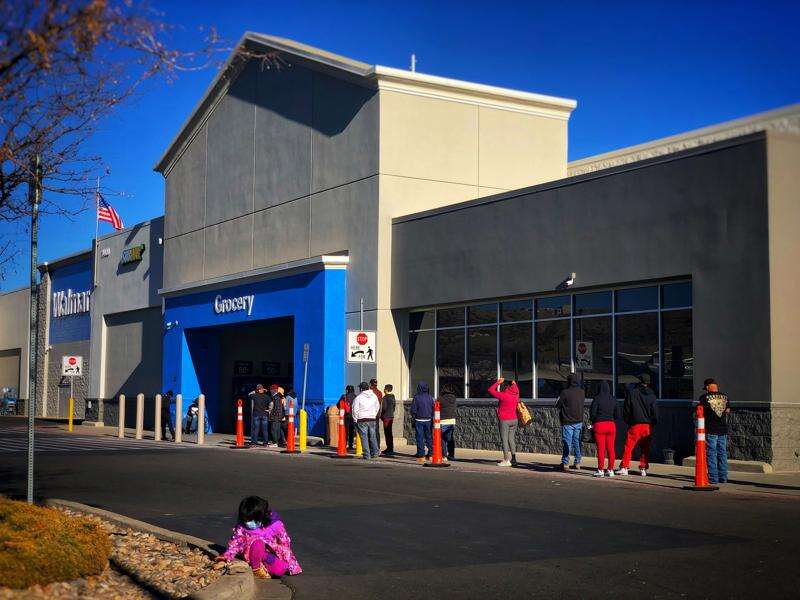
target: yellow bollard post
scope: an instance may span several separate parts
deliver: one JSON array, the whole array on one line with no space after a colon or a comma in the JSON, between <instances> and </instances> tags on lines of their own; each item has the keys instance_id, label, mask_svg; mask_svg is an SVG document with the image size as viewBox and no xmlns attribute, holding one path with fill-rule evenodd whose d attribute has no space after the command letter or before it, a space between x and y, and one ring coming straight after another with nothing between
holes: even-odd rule
<instances>
[{"instance_id":1,"label":"yellow bollard post","mask_svg":"<svg viewBox=\"0 0 800 600\"><path fill-rule=\"evenodd\" d=\"M299 448L300 452L305 452L307 447L307 412L302 409L299 412Z\"/></svg>"},{"instance_id":2,"label":"yellow bollard post","mask_svg":"<svg viewBox=\"0 0 800 600\"><path fill-rule=\"evenodd\" d=\"M68 420L68 431L71 432L73 431L73 425L74 403L74 399L71 395L68 402L69 419Z\"/></svg>"},{"instance_id":3,"label":"yellow bollard post","mask_svg":"<svg viewBox=\"0 0 800 600\"><path fill-rule=\"evenodd\" d=\"M354 422L355 434L355 453L357 457L363 456L363 449L361 437L359 430L356 424Z\"/></svg>"}]
</instances>

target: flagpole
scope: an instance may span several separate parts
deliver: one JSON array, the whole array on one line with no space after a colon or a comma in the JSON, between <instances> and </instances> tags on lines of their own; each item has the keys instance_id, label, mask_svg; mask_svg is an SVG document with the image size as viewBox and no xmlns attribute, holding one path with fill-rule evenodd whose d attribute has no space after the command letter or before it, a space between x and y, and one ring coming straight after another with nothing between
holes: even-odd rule
<instances>
[{"instance_id":1,"label":"flagpole","mask_svg":"<svg viewBox=\"0 0 800 600\"><path fill-rule=\"evenodd\" d=\"M100 187L99 182L99 177L98 175L95 197L95 221L96 227L95 227L94 250L94 263L93 284L93 288L97 288L97 277L98 259L97 255L99 251L98 245L99 223L98 215L99 211L99 191Z\"/></svg>"}]
</instances>

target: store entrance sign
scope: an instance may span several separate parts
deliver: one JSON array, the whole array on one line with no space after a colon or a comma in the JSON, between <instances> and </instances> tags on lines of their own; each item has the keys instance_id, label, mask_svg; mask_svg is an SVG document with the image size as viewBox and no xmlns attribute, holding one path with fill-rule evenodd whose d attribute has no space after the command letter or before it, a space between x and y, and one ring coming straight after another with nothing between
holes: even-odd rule
<instances>
[{"instance_id":1,"label":"store entrance sign","mask_svg":"<svg viewBox=\"0 0 800 600\"><path fill-rule=\"evenodd\" d=\"M348 362L361 363L376 363L376 333L373 331L347 330L347 358Z\"/></svg>"},{"instance_id":2,"label":"store entrance sign","mask_svg":"<svg viewBox=\"0 0 800 600\"><path fill-rule=\"evenodd\" d=\"M68 377L81 376L83 372L82 363L82 357L73 355L62 356L62 376Z\"/></svg>"},{"instance_id":3,"label":"store entrance sign","mask_svg":"<svg viewBox=\"0 0 800 600\"><path fill-rule=\"evenodd\" d=\"M53 293L52 317L57 318L77 314L89 312L90 308L90 291L73 292L70 288L65 291L58 291Z\"/></svg>"},{"instance_id":4,"label":"store entrance sign","mask_svg":"<svg viewBox=\"0 0 800 600\"><path fill-rule=\"evenodd\" d=\"M230 298L225 298L221 295L217 295L214 300L214 312L217 314L221 314L239 311L247 311L247 315L251 316L254 303L254 295L241 296Z\"/></svg>"}]
</instances>

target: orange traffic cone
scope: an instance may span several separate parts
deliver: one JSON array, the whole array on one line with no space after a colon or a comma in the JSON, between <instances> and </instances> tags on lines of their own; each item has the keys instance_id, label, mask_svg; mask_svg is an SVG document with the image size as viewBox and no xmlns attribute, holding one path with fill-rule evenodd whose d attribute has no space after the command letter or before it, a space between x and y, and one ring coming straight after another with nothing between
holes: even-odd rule
<instances>
[{"instance_id":1,"label":"orange traffic cone","mask_svg":"<svg viewBox=\"0 0 800 600\"><path fill-rule=\"evenodd\" d=\"M282 451L282 453L292 454L296 454L300 452L295 447L295 434L294 411L293 401L289 400L288 410L289 409L288 415L287 432L287 445L286 450Z\"/></svg>"},{"instance_id":2,"label":"orange traffic cone","mask_svg":"<svg viewBox=\"0 0 800 600\"><path fill-rule=\"evenodd\" d=\"M243 409L243 400L238 398L237 403L236 430L236 442L234 446L231 446L232 449L241 449L245 448L244 439Z\"/></svg>"},{"instance_id":3,"label":"orange traffic cone","mask_svg":"<svg viewBox=\"0 0 800 600\"><path fill-rule=\"evenodd\" d=\"M696 411L697 422L696 431L695 478L695 484L691 486L684 486L684 489L695 491L714 491L719 489L718 486L709 485L708 475L706 447L706 440L704 416L704 410L702 405L698 405Z\"/></svg>"},{"instance_id":4,"label":"orange traffic cone","mask_svg":"<svg viewBox=\"0 0 800 600\"><path fill-rule=\"evenodd\" d=\"M345 410L344 405L340 403L339 407L338 424L338 433L337 452L335 455L331 455L331 458L344 459L352 458L352 455L347 453L346 443L345 418Z\"/></svg>"},{"instance_id":5,"label":"orange traffic cone","mask_svg":"<svg viewBox=\"0 0 800 600\"><path fill-rule=\"evenodd\" d=\"M440 403L437 399L434 403L433 434L433 439L432 458L430 462L424 463L423 466L430 467L450 467L449 463L443 461L442 454L441 424L440 413Z\"/></svg>"}]
</instances>

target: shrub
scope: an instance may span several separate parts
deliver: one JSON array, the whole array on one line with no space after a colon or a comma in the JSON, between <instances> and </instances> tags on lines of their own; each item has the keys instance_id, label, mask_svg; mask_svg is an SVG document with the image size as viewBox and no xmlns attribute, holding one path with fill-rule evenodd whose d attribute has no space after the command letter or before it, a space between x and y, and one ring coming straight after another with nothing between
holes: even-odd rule
<instances>
[{"instance_id":1,"label":"shrub","mask_svg":"<svg viewBox=\"0 0 800 600\"><path fill-rule=\"evenodd\" d=\"M53 582L70 580L101 573L105 568L111 551L111 542L106 532L98 525L83 518L69 516L55 509L38 507L0 497L0 585L20 589L36 584L44 585Z\"/></svg>"}]
</instances>

